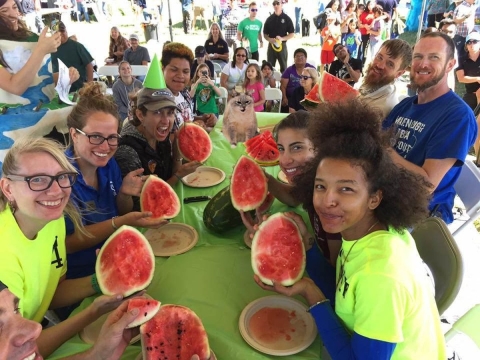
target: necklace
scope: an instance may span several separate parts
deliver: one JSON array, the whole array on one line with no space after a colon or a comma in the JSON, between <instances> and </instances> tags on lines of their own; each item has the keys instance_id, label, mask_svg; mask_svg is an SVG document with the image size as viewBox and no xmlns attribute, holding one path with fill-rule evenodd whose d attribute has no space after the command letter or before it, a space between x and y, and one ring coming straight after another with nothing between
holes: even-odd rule
<instances>
[{"instance_id":1,"label":"necklace","mask_svg":"<svg viewBox=\"0 0 480 360\"><path fill-rule=\"evenodd\" d=\"M371 230L379 223L378 219L373 225L369 227L365 234L358 240L352 246L349 250L344 260L341 264L338 280L337 278L336 288L335 289L337 290L341 280L344 276L345 275L345 271L344 267L348 259L348 257L352 250L359 241L361 239L367 235L368 235Z\"/></svg>"}]
</instances>

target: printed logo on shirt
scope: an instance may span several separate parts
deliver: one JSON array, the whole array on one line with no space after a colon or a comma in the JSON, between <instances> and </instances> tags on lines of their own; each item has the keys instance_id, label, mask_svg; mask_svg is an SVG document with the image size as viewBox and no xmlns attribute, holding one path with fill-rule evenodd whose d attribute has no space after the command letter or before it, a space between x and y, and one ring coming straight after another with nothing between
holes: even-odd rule
<instances>
[{"instance_id":1,"label":"printed logo on shirt","mask_svg":"<svg viewBox=\"0 0 480 360\"><path fill-rule=\"evenodd\" d=\"M157 162L154 160L150 160L148 163L148 167L151 174L155 173L156 165L157 167Z\"/></svg>"},{"instance_id":2,"label":"printed logo on shirt","mask_svg":"<svg viewBox=\"0 0 480 360\"><path fill-rule=\"evenodd\" d=\"M285 19L282 18L281 21L282 24L285 23Z\"/></svg>"},{"instance_id":3,"label":"printed logo on shirt","mask_svg":"<svg viewBox=\"0 0 480 360\"><path fill-rule=\"evenodd\" d=\"M63 264L63 260L60 256L58 249L58 238L59 237L55 236L55 241L52 249L52 253L54 254L55 259L52 259L51 265L56 265L56 267L57 269L63 267L64 263Z\"/></svg>"},{"instance_id":4,"label":"printed logo on shirt","mask_svg":"<svg viewBox=\"0 0 480 360\"><path fill-rule=\"evenodd\" d=\"M115 188L115 187L112 181L110 179L110 189L111 189L114 196L118 196L117 195Z\"/></svg>"},{"instance_id":5,"label":"printed logo on shirt","mask_svg":"<svg viewBox=\"0 0 480 360\"><path fill-rule=\"evenodd\" d=\"M415 120L400 116L395 120L395 124L397 128L395 139L395 143L393 146L401 156L406 157L408 153L412 150L416 143L417 139L417 133L419 134L423 131L425 127L425 123Z\"/></svg>"},{"instance_id":6,"label":"printed logo on shirt","mask_svg":"<svg viewBox=\"0 0 480 360\"><path fill-rule=\"evenodd\" d=\"M210 100L211 96L211 89L209 88L203 88L199 93L199 98L202 103L205 104Z\"/></svg>"}]
</instances>

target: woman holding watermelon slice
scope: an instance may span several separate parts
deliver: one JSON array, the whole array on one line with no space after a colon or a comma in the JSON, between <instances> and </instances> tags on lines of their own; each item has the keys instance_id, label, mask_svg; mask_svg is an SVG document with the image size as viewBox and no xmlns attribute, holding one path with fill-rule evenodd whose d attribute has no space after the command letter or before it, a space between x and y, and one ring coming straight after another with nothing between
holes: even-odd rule
<instances>
[{"instance_id":1,"label":"woman holding watermelon slice","mask_svg":"<svg viewBox=\"0 0 480 360\"><path fill-rule=\"evenodd\" d=\"M316 152L315 158L309 163L302 177L295 181L295 190L307 209L314 209L326 231L342 234L342 248L338 257L335 290L335 312L324 294L324 289L309 278L304 278L290 287L264 285L256 275L255 280L260 287L289 296L300 294L308 303L323 342L333 359L446 359L445 345L438 312L430 283L412 237L407 230L427 217L429 199L428 186L422 178L394 164L388 153L390 134L381 133L379 115L356 100L345 104L326 104L312 113L316 124L321 123L322 127L310 126L309 133ZM307 254L307 269L309 274L316 272L318 264L309 262ZM305 236L303 237L308 253L318 251Z\"/></svg>"}]
</instances>

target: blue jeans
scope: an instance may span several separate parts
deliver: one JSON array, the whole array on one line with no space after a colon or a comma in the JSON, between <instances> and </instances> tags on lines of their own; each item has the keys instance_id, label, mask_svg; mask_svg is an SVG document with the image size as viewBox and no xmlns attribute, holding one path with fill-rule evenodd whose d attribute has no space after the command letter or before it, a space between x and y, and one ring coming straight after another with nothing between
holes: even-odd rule
<instances>
[{"instance_id":1,"label":"blue jeans","mask_svg":"<svg viewBox=\"0 0 480 360\"><path fill-rule=\"evenodd\" d=\"M81 21L81 16L84 15L85 19L86 22L90 23L89 15L88 14L88 10L85 8L83 3L77 2L77 9L79 13L79 21Z\"/></svg>"},{"instance_id":2,"label":"blue jeans","mask_svg":"<svg viewBox=\"0 0 480 360\"><path fill-rule=\"evenodd\" d=\"M295 7L295 33L298 34L300 33L301 25L301 15L302 9L299 7Z\"/></svg>"}]
</instances>

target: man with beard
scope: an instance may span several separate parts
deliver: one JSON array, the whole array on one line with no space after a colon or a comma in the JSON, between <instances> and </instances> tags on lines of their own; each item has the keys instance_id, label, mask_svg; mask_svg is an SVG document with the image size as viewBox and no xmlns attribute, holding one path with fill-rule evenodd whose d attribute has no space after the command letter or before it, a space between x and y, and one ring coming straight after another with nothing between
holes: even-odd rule
<instances>
[{"instance_id":1,"label":"man with beard","mask_svg":"<svg viewBox=\"0 0 480 360\"><path fill-rule=\"evenodd\" d=\"M425 178L431 185L432 197L429 208L432 215L439 216L447 223L451 223L453 219L452 210L455 193L454 187L469 149L474 143L477 133L477 125L472 111L467 104L448 87L447 74L455 67L454 52L454 43L448 35L440 32L431 32L422 36L414 48L410 74L411 86L419 94L403 100L391 112L383 124L384 129L394 127L396 134L392 141L391 158L396 164Z\"/></svg>"},{"instance_id":2,"label":"man with beard","mask_svg":"<svg viewBox=\"0 0 480 360\"><path fill-rule=\"evenodd\" d=\"M346 82L352 86L358 81L361 75L362 67L362 61L357 59L352 58L349 53L347 48L341 44L334 44L333 51L337 59L330 64L329 73Z\"/></svg>"},{"instance_id":3,"label":"man with beard","mask_svg":"<svg viewBox=\"0 0 480 360\"><path fill-rule=\"evenodd\" d=\"M399 102L399 94L395 84L395 80L404 73L406 68L410 65L412 54L411 46L405 41L400 39L386 40L377 53L368 67L366 73L363 83L359 90L363 101L370 106L378 108L382 113L385 118L390 112Z\"/></svg>"}]
</instances>

